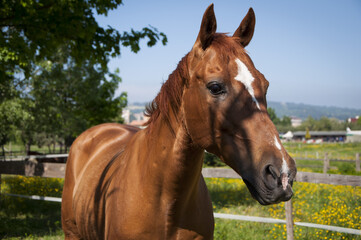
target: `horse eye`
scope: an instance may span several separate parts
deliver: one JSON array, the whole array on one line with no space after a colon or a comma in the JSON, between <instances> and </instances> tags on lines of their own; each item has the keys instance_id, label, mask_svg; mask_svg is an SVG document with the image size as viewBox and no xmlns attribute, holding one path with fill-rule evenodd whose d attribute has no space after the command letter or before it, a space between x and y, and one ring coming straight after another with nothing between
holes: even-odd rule
<instances>
[{"instance_id":1,"label":"horse eye","mask_svg":"<svg viewBox=\"0 0 361 240\"><path fill-rule=\"evenodd\" d=\"M211 94L215 95L219 95L220 94L225 93L225 89L224 89L223 85L220 85L222 84L211 82L213 83L208 84L207 87L211 93Z\"/></svg>"}]
</instances>

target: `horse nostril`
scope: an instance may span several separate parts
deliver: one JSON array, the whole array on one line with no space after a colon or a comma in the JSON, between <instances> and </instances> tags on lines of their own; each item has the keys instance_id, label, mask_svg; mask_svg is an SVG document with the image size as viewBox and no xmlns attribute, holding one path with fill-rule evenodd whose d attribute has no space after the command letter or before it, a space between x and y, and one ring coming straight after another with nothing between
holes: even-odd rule
<instances>
[{"instance_id":1,"label":"horse nostril","mask_svg":"<svg viewBox=\"0 0 361 240\"><path fill-rule=\"evenodd\" d=\"M266 176L267 175L271 175L275 181L276 180L278 179L278 175L276 169L271 165L267 165L265 169Z\"/></svg>"},{"instance_id":2,"label":"horse nostril","mask_svg":"<svg viewBox=\"0 0 361 240\"><path fill-rule=\"evenodd\" d=\"M272 190L273 189L277 188L277 187L279 184L279 173L275 167L271 165L267 165L264 169L264 182L268 189Z\"/></svg>"}]
</instances>

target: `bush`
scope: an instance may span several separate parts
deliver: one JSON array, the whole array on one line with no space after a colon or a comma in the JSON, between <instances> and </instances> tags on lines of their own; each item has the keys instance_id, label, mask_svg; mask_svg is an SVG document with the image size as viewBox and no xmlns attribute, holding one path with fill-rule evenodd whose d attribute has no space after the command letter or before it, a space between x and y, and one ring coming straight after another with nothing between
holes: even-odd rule
<instances>
[{"instance_id":1,"label":"bush","mask_svg":"<svg viewBox=\"0 0 361 240\"><path fill-rule=\"evenodd\" d=\"M208 152L205 152L204 159L204 163L205 167L218 167L225 166L225 163L224 163L216 156L215 155Z\"/></svg>"}]
</instances>

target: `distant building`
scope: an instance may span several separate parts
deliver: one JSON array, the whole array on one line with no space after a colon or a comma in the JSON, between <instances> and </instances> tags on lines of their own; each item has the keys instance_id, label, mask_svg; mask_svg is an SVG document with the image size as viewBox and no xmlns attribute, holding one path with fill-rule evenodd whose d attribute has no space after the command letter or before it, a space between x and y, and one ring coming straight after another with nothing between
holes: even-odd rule
<instances>
[{"instance_id":1,"label":"distant building","mask_svg":"<svg viewBox=\"0 0 361 240\"><path fill-rule=\"evenodd\" d=\"M134 120L138 121L142 121L144 118L145 117L143 112L139 112L141 113L135 113L131 115L135 118Z\"/></svg>"},{"instance_id":2,"label":"distant building","mask_svg":"<svg viewBox=\"0 0 361 240\"><path fill-rule=\"evenodd\" d=\"M130 117L131 113L129 109L125 108L122 110L122 118L124 119L124 123L127 124L131 123L130 122Z\"/></svg>"},{"instance_id":3,"label":"distant building","mask_svg":"<svg viewBox=\"0 0 361 240\"><path fill-rule=\"evenodd\" d=\"M356 118L348 118L347 122L350 123L356 123L358 121L359 117L359 116L354 117Z\"/></svg>"},{"instance_id":4,"label":"distant building","mask_svg":"<svg viewBox=\"0 0 361 240\"><path fill-rule=\"evenodd\" d=\"M347 134L346 131L309 131L310 135L311 135L311 139L316 140L321 140L327 142L344 142L346 139ZM293 140L303 141L305 138L306 131L298 131L293 133Z\"/></svg>"},{"instance_id":5,"label":"distant building","mask_svg":"<svg viewBox=\"0 0 361 240\"><path fill-rule=\"evenodd\" d=\"M296 127L301 126L302 122L302 119L297 117L291 117L291 123L292 127Z\"/></svg>"},{"instance_id":6,"label":"distant building","mask_svg":"<svg viewBox=\"0 0 361 240\"><path fill-rule=\"evenodd\" d=\"M347 134L347 138L346 142L361 142L361 130L358 130L354 131L349 128L348 127L346 132Z\"/></svg>"},{"instance_id":7,"label":"distant building","mask_svg":"<svg viewBox=\"0 0 361 240\"><path fill-rule=\"evenodd\" d=\"M129 123L129 125L130 125L141 128L145 128L144 124L148 121L149 117L147 117L143 115L143 118L140 120L134 120Z\"/></svg>"},{"instance_id":8,"label":"distant building","mask_svg":"<svg viewBox=\"0 0 361 240\"><path fill-rule=\"evenodd\" d=\"M294 136L292 132L290 131L288 131L288 132L284 134L280 134L280 136L281 140L290 141L292 140Z\"/></svg>"},{"instance_id":9,"label":"distant building","mask_svg":"<svg viewBox=\"0 0 361 240\"><path fill-rule=\"evenodd\" d=\"M134 126L140 127L144 125L148 120L148 117L144 116L144 111L145 107L143 106L128 106L122 110L122 118L124 119L124 123L127 124Z\"/></svg>"}]
</instances>

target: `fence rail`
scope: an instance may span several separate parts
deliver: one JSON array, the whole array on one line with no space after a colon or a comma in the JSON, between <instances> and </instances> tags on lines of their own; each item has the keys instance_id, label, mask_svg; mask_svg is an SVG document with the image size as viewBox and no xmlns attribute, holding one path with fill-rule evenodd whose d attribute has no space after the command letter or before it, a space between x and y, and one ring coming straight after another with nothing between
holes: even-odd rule
<instances>
[{"instance_id":1,"label":"fence rail","mask_svg":"<svg viewBox=\"0 0 361 240\"><path fill-rule=\"evenodd\" d=\"M32 176L37 176L53 178L64 178L65 174L65 163L45 163L28 160L30 161L0 161L0 183L1 181L1 174ZM227 214L215 213L215 217L222 218L249 221L265 222L274 223L282 223L287 225L287 239L293 239L293 225L317 228L352 234L361 235L361 230L355 229L345 228L334 226L315 224L311 223L295 222L293 221L292 212L292 204L291 200L285 203L286 209L286 220L237 215ZM298 182L319 183L339 185L361 186L361 176L340 175L332 174L327 174L304 172L298 172L295 180ZM221 168L204 168L202 171L203 176L207 178L241 178L238 174L231 169ZM23 197L37 200L54 201L61 202L61 198L46 197L40 196L27 196L12 194L4 194L10 196ZM43 157L45 155L39 155ZM52 154L50 157L54 157Z\"/></svg>"},{"instance_id":2,"label":"fence rail","mask_svg":"<svg viewBox=\"0 0 361 240\"><path fill-rule=\"evenodd\" d=\"M295 181L299 182L318 183L337 185L361 186L361 176L346 175L328 174L317 173L305 172L297 172ZM241 178L237 173L230 169L224 168L205 168L201 171L204 177L223 178Z\"/></svg>"},{"instance_id":3,"label":"fence rail","mask_svg":"<svg viewBox=\"0 0 361 240\"><path fill-rule=\"evenodd\" d=\"M330 168L330 162L344 162L355 163L356 171L356 172L360 172L360 154L358 153L355 154L355 160L349 160L335 159L331 159L329 156L328 152L326 152L324 153L324 157L323 159L317 158L307 158L297 157L293 158L297 161L298 160L304 160L319 161L323 161L323 173L327 173L327 172ZM318 167L320 166L312 165L312 167Z\"/></svg>"},{"instance_id":4,"label":"fence rail","mask_svg":"<svg viewBox=\"0 0 361 240\"><path fill-rule=\"evenodd\" d=\"M10 156L6 156L5 159L2 155L0 158L1 161L23 161L29 159L40 159L57 158L67 158L68 156L68 154L44 154L42 155L28 155Z\"/></svg>"}]
</instances>

